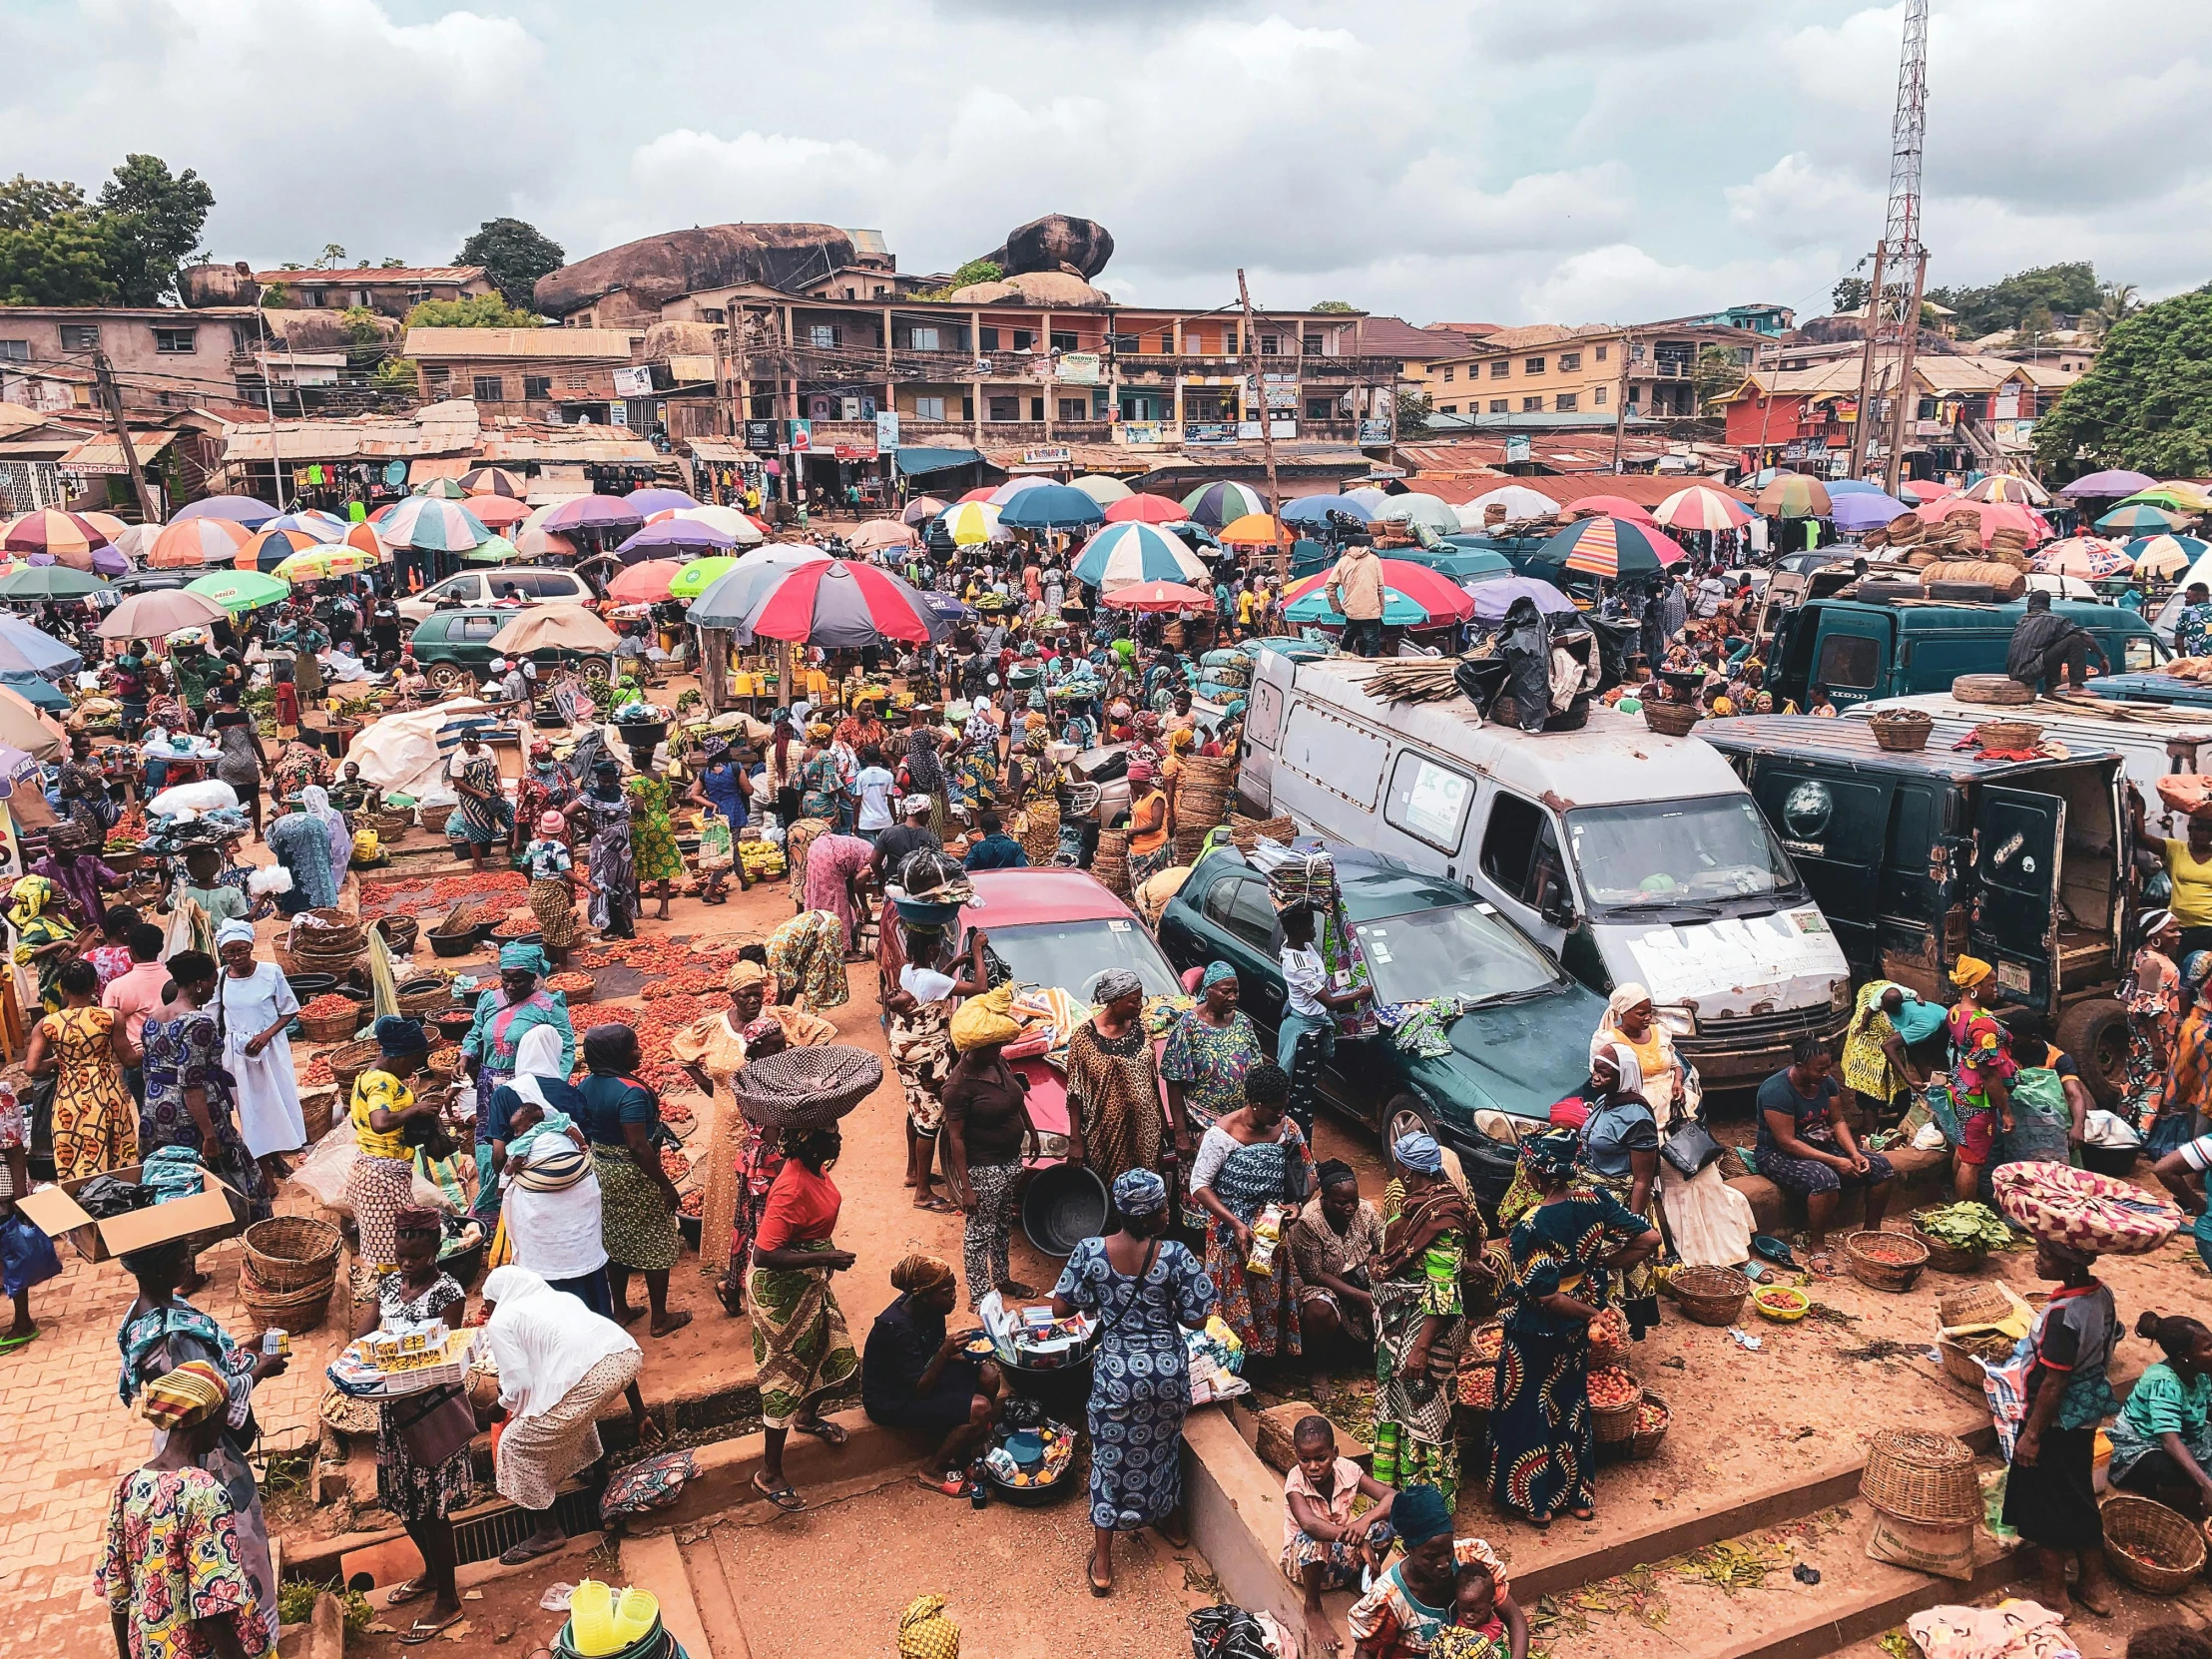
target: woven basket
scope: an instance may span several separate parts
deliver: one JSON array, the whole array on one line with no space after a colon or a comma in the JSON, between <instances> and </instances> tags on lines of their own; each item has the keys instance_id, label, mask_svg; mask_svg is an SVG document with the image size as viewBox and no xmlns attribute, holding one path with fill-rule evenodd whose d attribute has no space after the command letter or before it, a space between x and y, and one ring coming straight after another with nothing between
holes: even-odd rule
<instances>
[{"instance_id":1,"label":"woven basket","mask_svg":"<svg viewBox=\"0 0 2212 1659\"><path fill-rule=\"evenodd\" d=\"M326 1425L342 1434L364 1436L377 1432L381 1419L381 1405L373 1399L356 1399L329 1385L325 1390L318 1408L319 1417Z\"/></svg>"},{"instance_id":2,"label":"woven basket","mask_svg":"<svg viewBox=\"0 0 2212 1659\"><path fill-rule=\"evenodd\" d=\"M1981 1520L1984 1510L1971 1450L1955 1436L1926 1431L1883 1430L1873 1435L1859 1493L1870 1503L1898 1519L1930 1525L1942 1525Z\"/></svg>"},{"instance_id":3,"label":"woven basket","mask_svg":"<svg viewBox=\"0 0 2212 1659\"><path fill-rule=\"evenodd\" d=\"M1657 1405L1666 1416L1657 1427L1637 1430L1630 1436L1628 1456L1638 1459L1645 1459L1657 1454L1671 1425L1671 1413L1664 1398L1658 1392L1646 1388L1639 1410L1640 1415L1642 1405Z\"/></svg>"},{"instance_id":4,"label":"woven basket","mask_svg":"<svg viewBox=\"0 0 2212 1659\"><path fill-rule=\"evenodd\" d=\"M337 1043L351 1038L362 1022L364 1009L355 1005L344 1011L313 1016L303 1012L297 1016L303 1038L310 1043Z\"/></svg>"},{"instance_id":5,"label":"woven basket","mask_svg":"<svg viewBox=\"0 0 2212 1659\"><path fill-rule=\"evenodd\" d=\"M1201 825L1179 829L1174 838L1174 850L1172 861L1175 865L1184 866L1195 864L1200 855L1207 837L1211 833L1212 826Z\"/></svg>"},{"instance_id":6,"label":"woven basket","mask_svg":"<svg viewBox=\"0 0 2212 1659\"><path fill-rule=\"evenodd\" d=\"M746 1117L759 1126L774 1128L809 1128L829 1125L845 1115L882 1082L882 1061L871 1052L842 1043L785 1050L745 1064L732 1079L733 1093Z\"/></svg>"},{"instance_id":7,"label":"woven basket","mask_svg":"<svg viewBox=\"0 0 2212 1659\"><path fill-rule=\"evenodd\" d=\"M2043 727L2035 722L2000 719L1980 723L1973 730L1972 735L1977 744L1984 749L2005 750L2031 750L2041 742Z\"/></svg>"},{"instance_id":8,"label":"woven basket","mask_svg":"<svg viewBox=\"0 0 2212 1659\"><path fill-rule=\"evenodd\" d=\"M1964 1249L1947 1245L1922 1231L1917 1214L1913 1219L1913 1237L1928 1248L1928 1266L1937 1272L1965 1276L1977 1274L1986 1266L1987 1252Z\"/></svg>"},{"instance_id":9,"label":"woven basket","mask_svg":"<svg viewBox=\"0 0 2212 1659\"><path fill-rule=\"evenodd\" d=\"M1750 1282L1745 1275L1732 1269L1713 1267L1692 1267L1673 1274L1669 1283L1686 1316L1695 1323L1713 1327L1732 1326L1738 1321L1751 1289Z\"/></svg>"},{"instance_id":10,"label":"woven basket","mask_svg":"<svg viewBox=\"0 0 2212 1659\"><path fill-rule=\"evenodd\" d=\"M586 982L580 985L564 984L558 987L548 985L548 989L557 988L563 993L566 1003L571 1009L591 1003L595 999L597 988L595 976L583 970L569 970L575 972ZM564 974L556 974L549 977L564 977Z\"/></svg>"},{"instance_id":11,"label":"woven basket","mask_svg":"<svg viewBox=\"0 0 2212 1659\"><path fill-rule=\"evenodd\" d=\"M1091 874L1110 891L1124 898L1129 896L1128 864L1127 853L1128 831L1109 830L1101 831L1091 867Z\"/></svg>"},{"instance_id":12,"label":"woven basket","mask_svg":"<svg viewBox=\"0 0 2212 1659\"><path fill-rule=\"evenodd\" d=\"M434 832L442 831L452 812L456 810L454 806L424 806L419 809L419 815L422 826L425 830Z\"/></svg>"},{"instance_id":13,"label":"woven basket","mask_svg":"<svg viewBox=\"0 0 2212 1659\"><path fill-rule=\"evenodd\" d=\"M411 977L406 985L397 991L396 1006L398 1013L407 1018L418 1019L452 1006L451 979L443 974Z\"/></svg>"},{"instance_id":14,"label":"woven basket","mask_svg":"<svg viewBox=\"0 0 2212 1659\"><path fill-rule=\"evenodd\" d=\"M1869 725L1881 749L1891 752L1906 753L1918 752L1925 749L1933 729L1933 718L1923 711L1915 710L1883 711L1869 718Z\"/></svg>"},{"instance_id":15,"label":"woven basket","mask_svg":"<svg viewBox=\"0 0 2212 1659\"><path fill-rule=\"evenodd\" d=\"M1938 1326L1944 1329L1954 1329L1963 1326L1995 1323L2004 1319L2013 1311L2012 1303L1994 1283L1988 1283L1946 1293L1937 1302Z\"/></svg>"},{"instance_id":16,"label":"woven basket","mask_svg":"<svg viewBox=\"0 0 2212 1659\"><path fill-rule=\"evenodd\" d=\"M334 1081L342 1092L349 1092L354 1081L362 1072L376 1064L381 1057L381 1046L372 1038L345 1043L331 1051L327 1058Z\"/></svg>"},{"instance_id":17,"label":"woven basket","mask_svg":"<svg viewBox=\"0 0 2212 1659\"><path fill-rule=\"evenodd\" d=\"M1297 831L1296 819L1289 817L1280 817L1266 820L1256 820L1233 817L1231 821L1231 840L1240 852L1249 854L1263 837L1285 843L1295 838Z\"/></svg>"},{"instance_id":18,"label":"woven basket","mask_svg":"<svg viewBox=\"0 0 2212 1659\"><path fill-rule=\"evenodd\" d=\"M300 1091L300 1105L307 1144L311 1145L327 1134L332 1126L336 1102L336 1090L326 1088Z\"/></svg>"},{"instance_id":19,"label":"woven basket","mask_svg":"<svg viewBox=\"0 0 2212 1659\"><path fill-rule=\"evenodd\" d=\"M1938 1337L1936 1346L1944 1372L1954 1380L1972 1388L1978 1395L1986 1392L1986 1375L1979 1362L1964 1349L1949 1339Z\"/></svg>"},{"instance_id":20,"label":"woven basket","mask_svg":"<svg viewBox=\"0 0 2212 1659\"><path fill-rule=\"evenodd\" d=\"M384 938L389 949L396 954L412 953L418 934L418 923L414 917L406 915L389 915L379 919L375 924L376 929Z\"/></svg>"},{"instance_id":21,"label":"woven basket","mask_svg":"<svg viewBox=\"0 0 2212 1659\"><path fill-rule=\"evenodd\" d=\"M412 813L396 812L384 812L368 815L370 823L382 838L397 838L415 826Z\"/></svg>"},{"instance_id":22,"label":"woven basket","mask_svg":"<svg viewBox=\"0 0 2212 1659\"><path fill-rule=\"evenodd\" d=\"M1061 816L1057 801L1043 800L1031 804L1025 812L1026 823L1017 836L1032 865L1047 865L1058 855Z\"/></svg>"},{"instance_id":23,"label":"woven basket","mask_svg":"<svg viewBox=\"0 0 2212 1659\"><path fill-rule=\"evenodd\" d=\"M326 1290L333 1275L343 1239L335 1226L308 1217L287 1215L271 1218L249 1226L241 1237L248 1271L264 1293L275 1296L292 1294L320 1285Z\"/></svg>"},{"instance_id":24,"label":"woven basket","mask_svg":"<svg viewBox=\"0 0 2212 1659\"><path fill-rule=\"evenodd\" d=\"M1951 695L1957 702L1988 706L2017 706L2032 703L2035 695L2033 690L2003 675L1977 674L1955 677L1951 686Z\"/></svg>"},{"instance_id":25,"label":"woven basket","mask_svg":"<svg viewBox=\"0 0 2212 1659\"><path fill-rule=\"evenodd\" d=\"M2207 1541L2196 1525L2177 1512L2150 1499L2130 1494L2114 1494L2101 1505L2106 1555L2114 1572L2133 1587L2154 1595L2172 1596L2189 1587L2203 1569L2207 1558Z\"/></svg>"},{"instance_id":26,"label":"woven basket","mask_svg":"<svg viewBox=\"0 0 2212 1659\"><path fill-rule=\"evenodd\" d=\"M1845 1240L1847 1261L1854 1277L1874 1290L1901 1293L1911 1289L1931 1258L1928 1245L1914 1235L1878 1230L1855 1232Z\"/></svg>"},{"instance_id":27,"label":"woven basket","mask_svg":"<svg viewBox=\"0 0 2212 1659\"><path fill-rule=\"evenodd\" d=\"M336 908L326 907L309 910L295 920L289 931L293 950L306 949L314 953L333 953L339 950L359 950L365 942L364 929L357 917Z\"/></svg>"},{"instance_id":28,"label":"woven basket","mask_svg":"<svg viewBox=\"0 0 2212 1659\"><path fill-rule=\"evenodd\" d=\"M334 1282L334 1272L319 1283L296 1291L279 1293L270 1291L256 1283L250 1271L242 1271L239 1282L240 1296L257 1329L279 1329L294 1337L319 1329L326 1320Z\"/></svg>"},{"instance_id":29,"label":"woven basket","mask_svg":"<svg viewBox=\"0 0 2212 1659\"><path fill-rule=\"evenodd\" d=\"M1687 737L1699 722L1702 714L1694 705L1655 701L1643 702L1642 709L1648 729L1658 734L1673 737Z\"/></svg>"},{"instance_id":30,"label":"woven basket","mask_svg":"<svg viewBox=\"0 0 2212 1659\"><path fill-rule=\"evenodd\" d=\"M1607 1408L1591 1407L1595 1438L1599 1443L1623 1444L1633 1439L1635 1416L1645 1394L1640 1384L1629 1404Z\"/></svg>"}]
</instances>

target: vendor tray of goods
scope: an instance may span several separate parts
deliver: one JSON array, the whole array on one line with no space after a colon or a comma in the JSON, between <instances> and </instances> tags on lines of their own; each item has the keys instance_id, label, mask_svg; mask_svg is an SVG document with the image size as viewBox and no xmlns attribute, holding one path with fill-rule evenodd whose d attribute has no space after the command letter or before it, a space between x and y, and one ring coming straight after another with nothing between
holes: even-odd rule
<instances>
[{"instance_id":1,"label":"vendor tray of goods","mask_svg":"<svg viewBox=\"0 0 2212 1659\"><path fill-rule=\"evenodd\" d=\"M1055 1319L1049 1306L1008 1308L995 1291L980 1304L977 1311L996 1357L1002 1363L1027 1370L1059 1369L1080 1364L1088 1357L1097 1337L1097 1322L1080 1313L1066 1320Z\"/></svg>"},{"instance_id":2,"label":"vendor tray of goods","mask_svg":"<svg viewBox=\"0 0 2212 1659\"><path fill-rule=\"evenodd\" d=\"M474 1330L453 1330L441 1320L390 1326L353 1341L325 1370L331 1384L351 1397L374 1398L399 1397L457 1383L464 1379L477 1334Z\"/></svg>"},{"instance_id":3,"label":"vendor tray of goods","mask_svg":"<svg viewBox=\"0 0 2212 1659\"><path fill-rule=\"evenodd\" d=\"M1191 1388L1191 1404L1198 1405L1249 1393L1252 1385L1240 1376L1245 1350L1242 1341L1218 1314L1211 1315L1203 1329L1184 1332Z\"/></svg>"},{"instance_id":4,"label":"vendor tray of goods","mask_svg":"<svg viewBox=\"0 0 2212 1659\"><path fill-rule=\"evenodd\" d=\"M1017 1490L1056 1486L1072 1465L1077 1438L1071 1428L1051 1420L1035 1430L1022 1430L1003 1436L982 1460L994 1479Z\"/></svg>"}]
</instances>

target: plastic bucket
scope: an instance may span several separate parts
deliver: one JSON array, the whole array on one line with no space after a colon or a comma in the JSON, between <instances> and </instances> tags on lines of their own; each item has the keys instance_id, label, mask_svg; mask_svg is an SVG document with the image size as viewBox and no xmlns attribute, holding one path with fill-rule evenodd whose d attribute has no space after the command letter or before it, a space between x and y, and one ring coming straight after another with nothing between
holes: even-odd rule
<instances>
[{"instance_id":1,"label":"plastic bucket","mask_svg":"<svg viewBox=\"0 0 2212 1659\"><path fill-rule=\"evenodd\" d=\"M1067 1258L1080 1240L1104 1234L1110 1210L1109 1193L1098 1175L1088 1167L1063 1163L1034 1173L1021 1200L1021 1223L1026 1238L1042 1254L1061 1261Z\"/></svg>"}]
</instances>

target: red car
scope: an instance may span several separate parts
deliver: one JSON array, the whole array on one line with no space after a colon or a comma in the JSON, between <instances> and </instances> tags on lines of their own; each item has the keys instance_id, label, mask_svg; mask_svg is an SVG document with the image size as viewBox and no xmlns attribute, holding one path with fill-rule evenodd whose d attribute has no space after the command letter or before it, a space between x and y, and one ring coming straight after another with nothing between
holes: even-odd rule
<instances>
[{"instance_id":1,"label":"red car","mask_svg":"<svg viewBox=\"0 0 2212 1659\"><path fill-rule=\"evenodd\" d=\"M1179 976L1131 908L1085 871L1058 867L975 871L971 877L978 901L960 912L960 952L964 956L974 929L987 933L986 949L1020 984L1062 988L1080 999L1090 997L1101 974L1113 968L1134 970L1148 995L1179 995ZM1028 1106L1045 1154L1039 1162L1056 1163L1064 1157L1068 1124L1064 1079L1038 1055L1012 1062L1029 1084Z\"/></svg>"}]
</instances>

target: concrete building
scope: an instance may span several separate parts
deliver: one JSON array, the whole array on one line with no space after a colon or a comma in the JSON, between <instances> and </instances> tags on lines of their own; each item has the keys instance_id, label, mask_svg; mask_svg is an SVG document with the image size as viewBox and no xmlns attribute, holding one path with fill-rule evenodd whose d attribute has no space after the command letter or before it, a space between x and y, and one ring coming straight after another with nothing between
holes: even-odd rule
<instances>
[{"instance_id":1,"label":"concrete building","mask_svg":"<svg viewBox=\"0 0 2212 1659\"><path fill-rule=\"evenodd\" d=\"M1727 351L1735 364L1749 367L1766 337L1748 330L1678 319L1634 326L1540 324L1494 331L1459 354L1430 362L1426 387L1436 414L1490 417L1506 421L1523 416L1550 415L1609 421L1623 403L1630 414L1683 419L1697 415L1695 384L1699 354L1712 345Z\"/></svg>"},{"instance_id":2,"label":"concrete building","mask_svg":"<svg viewBox=\"0 0 2212 1659\"><path fill-rule=\"evenodd\" d=\"M432 300L453 300L495 293L496 286L482 266L433 268L394 267L320 270L290 268L252 272L252 279L263 288L263 302L274 307L342 310L360 306L401 321L415 305Z\"/></svg>"},{"instance_id":3,"label":"concrete building","mask_svg":"<svg viewBox=\"0 0 2212 1659\"><path fill-rule=\"evenodd\" d=\"M559 423L625 425L629 411L615 374L639 360L645 328L487 328L417 327L406 330L401 354L416 364L420 397L426 403L448 398L469 398L487 418L528 418Z\"/></svg>"},{"instance_id":4,"label":"concrete building","mask_svg":"<svg viewBox=\"0 0 2212 1659\"><path fill-rule=\"evenodd\" d=\"M260 370L253 360L264 339L261 315L253 306L188 310L171 307L0 307L0 399L53 415L96 409L94 357L104 355L111 365L125 410L133 414L247 402L246 380L259 384Z\"/></svg>"}]
</instances>

